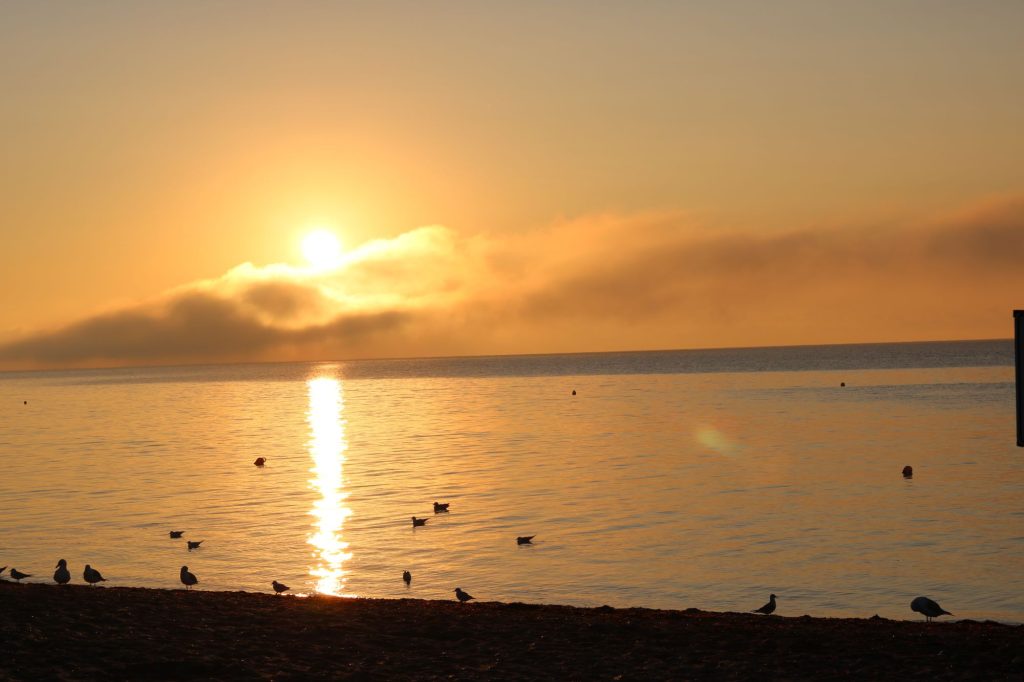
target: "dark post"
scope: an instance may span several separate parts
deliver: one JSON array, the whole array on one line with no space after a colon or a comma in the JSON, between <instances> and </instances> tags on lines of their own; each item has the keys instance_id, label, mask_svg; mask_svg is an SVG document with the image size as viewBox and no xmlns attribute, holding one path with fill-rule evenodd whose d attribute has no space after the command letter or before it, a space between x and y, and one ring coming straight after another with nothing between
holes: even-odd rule
<instances>
[{"instance_id":1,"label":"dark post","mask_svg":"<svg viewBox=\"0 0 1024 682\"><path fill-rule=\"evenodd\" d=\"M1024 447L1024 310L1014 310L1015 336L1015 372L1016 406L1017 446Z\"/></svg>"}]
</instances>

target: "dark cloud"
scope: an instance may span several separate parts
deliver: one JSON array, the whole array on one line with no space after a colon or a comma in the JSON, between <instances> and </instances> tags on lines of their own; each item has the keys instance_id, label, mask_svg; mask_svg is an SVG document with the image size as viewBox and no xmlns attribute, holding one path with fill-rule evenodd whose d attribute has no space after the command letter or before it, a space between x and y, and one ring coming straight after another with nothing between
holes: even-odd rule
<instances>
[{"instance_id":1,"label":"dark cloud","mask_svg":"<svg viewBox=\"0 0 1024 682\"><path fill-rule=\"evenodd\" d=\"M364 343L375 335L395 331L403 325L408 316L397 312L341 315L327 323L296 328L279 327L264 323L245 313L239 301L224 299L207 292L190 291L164 303L99 315L50 333L44 333L0 347L0 358L10 361L23 361L34 365L61 366L89 364L247 360L271 358L274 351L287 351L289 347L314 345L343 353L347 345ZM268 289L262 285L256 289L264 296ZM241 302L249 298L247 291Z\"/></svg>"},{"instance_id":2,"label":"dark cloud","mask_svg":"<svg viewBox=\"0 0 1024 682\"><path fill-rule=\"evenodd\" d=\"M245 289L241 297L242 301L250 305L254 311L264 314L274 320L283 321L300 320L309 316L321 313L328 304L319 290L292 282L265 281L255 283Z\"/></svg>"}]
</instances>

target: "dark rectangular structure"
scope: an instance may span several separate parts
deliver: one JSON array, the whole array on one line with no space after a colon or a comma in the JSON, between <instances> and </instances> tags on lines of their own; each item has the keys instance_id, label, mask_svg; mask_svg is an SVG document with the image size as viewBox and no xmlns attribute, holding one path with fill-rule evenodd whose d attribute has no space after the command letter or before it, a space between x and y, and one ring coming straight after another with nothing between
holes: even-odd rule
<instances>
[{"instance_id":1,"label":"dark rectangular structure","mask_svg":"<svg viewBox=\"0 0 1024 682\"><path fill-rule=\"evenodd\" d=\"M1024 310L1013 310L1015 333L1014 337L1015 349L1015 374L1016 408L1017 446L1024 447L1024 394L1024 346Z\"/></svg>"}]
</instances>

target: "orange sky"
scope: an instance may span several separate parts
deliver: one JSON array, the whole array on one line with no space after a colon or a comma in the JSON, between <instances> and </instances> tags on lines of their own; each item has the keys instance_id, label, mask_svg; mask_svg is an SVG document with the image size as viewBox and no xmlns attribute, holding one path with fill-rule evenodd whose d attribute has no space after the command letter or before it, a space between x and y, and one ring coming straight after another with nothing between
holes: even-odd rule
<instances>
[{"instance_id":1,"label":"orange sky","mask_svg":"<svg viewBox=\"0 0 1024 682\"><path fill-rule=\"evenodd\" d=\"M662 348L998 337L1010 335L1010 309L1024 305L1024 64L1024 5L1014 2L759 3L546 4L284 3L10 3L0 28L1 135L0 368ZM325 272L306 269L298 244L318 224L333 229L348 249L344 261Z\"/></svg>"}]
</instances>

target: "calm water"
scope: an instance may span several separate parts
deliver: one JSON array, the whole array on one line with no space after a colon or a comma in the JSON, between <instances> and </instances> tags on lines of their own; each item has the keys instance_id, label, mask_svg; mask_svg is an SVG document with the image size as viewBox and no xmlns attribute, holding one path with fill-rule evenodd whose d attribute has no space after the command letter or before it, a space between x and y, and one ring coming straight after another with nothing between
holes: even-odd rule
<instances>
[{"instance_id":1,"label":"calm water","mask_svg":"<svg viewBox=\"0 0 1024 682\"><path fill-rule=\"evenodd\" d=\"M301 593L450 599L457 584L483 600L734 610L754 609L775 591L781 615L916 617L907 606L916 595L930 595L959 617L1024 621L1024 451L1014 447L1012 343L980 342L81 371L0 374L0 562L34 574L30 581L48 581L58 558L68 559L76 582L89 562L116 584L180 589L178 569L187 563L204 589L264 591L275 578ZM204 544L192 553L166 533L173 528ZM450 514L433 515L433 500L451 502ZM515 536L535 534L535 546L517 547ZM411 529L412 515L431 517L425 528ZM408 590L400 579L404 568L415 576ZM899 475L906 463L915 467L912 481ZM257 455L269 458L264 470L252 466Z\"/></svg>"}]
</instances>

